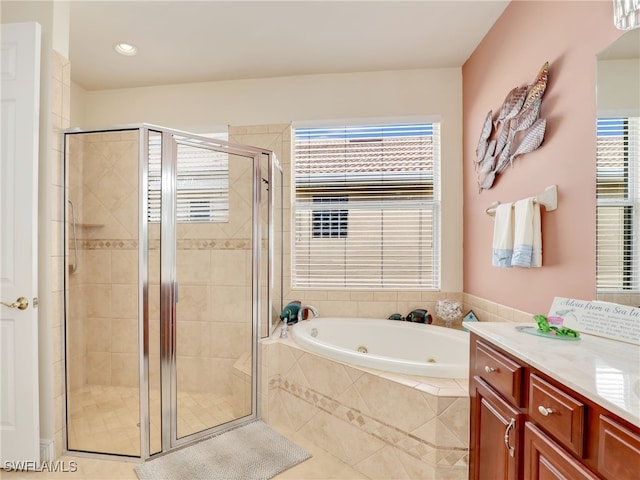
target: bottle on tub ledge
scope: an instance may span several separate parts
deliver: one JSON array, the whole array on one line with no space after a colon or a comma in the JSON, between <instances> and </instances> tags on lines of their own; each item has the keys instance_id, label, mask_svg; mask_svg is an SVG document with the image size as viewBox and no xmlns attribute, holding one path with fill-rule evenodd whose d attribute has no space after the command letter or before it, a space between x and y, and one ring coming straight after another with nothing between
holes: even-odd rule
<instances>
[{"instance_id":1,"label":"bottle on tub ledge","mask_svg":"<svg viewBox=\"0 0 640 480\"><path fill-rule=\"evenodd\" d=\"M287 304L282 311L280 315L280 319L284 322L288 324L293 324L297 323L299 310L301 306L301 301L295 300L297 301L292 301Z\"/></svg>"},{"instance_id":2,"label":"bottle on tub ledge","mask_svg":"<svg viewBox=\"0 0 640 480\"><path fill-rule=\"evenodd\" d=\"M282 321L280 336L283 339L288 337L288 329L289 325L297 323L298 319L298 314L301 306L301 302L296 300L288 303L281 312L280 317Z\"/></svg>"},{"instance_id":3,"label":"bottle on tub ledge","mask_svg":"<svg viewBox=\"0 0 640 480\"><path fill-rule=\"evenodd\" d=\"M388 319L393 320L404 321L416 323L431 324L432 322L432 317L426 309L414 309L405 317L397 313L395 313L389 316Z\"/></svg>"}]
</instances>

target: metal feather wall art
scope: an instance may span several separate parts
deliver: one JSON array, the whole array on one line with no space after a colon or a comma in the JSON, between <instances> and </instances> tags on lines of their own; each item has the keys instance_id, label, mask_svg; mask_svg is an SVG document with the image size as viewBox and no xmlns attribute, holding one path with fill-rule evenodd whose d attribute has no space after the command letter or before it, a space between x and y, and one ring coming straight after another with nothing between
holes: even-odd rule
<instances>
[{"instance_id":1,"label":"metal feather wall art","mask_svg":"<svg viewBox=\"0 0 640 480\"><path fill-rule=\"evenodd\" d=\"M532 84L513 88L507 95L495 119L492 110L488 112L482 127L474 161L478 178L479 191L491 189L497 176L505 171L517 157L536 150L543 143L547 120L539 118L540 109L548 78L549 62L546 62L540 70L536 78Z\"/></svg>"}]
</instances>

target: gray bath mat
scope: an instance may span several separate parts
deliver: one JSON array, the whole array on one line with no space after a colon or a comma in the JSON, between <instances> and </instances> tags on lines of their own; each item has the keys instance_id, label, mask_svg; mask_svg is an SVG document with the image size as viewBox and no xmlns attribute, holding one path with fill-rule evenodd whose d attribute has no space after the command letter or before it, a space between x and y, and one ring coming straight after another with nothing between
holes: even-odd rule
<instances>
[{"instance_id":1,"label":"gray bath mat","mask_svg":"<svg viewBox=\"0 0 640 480\"><path fill-rule=\"evenodd\" d=\"M268 479L311 457L309 453L272 429L261 421L256 421L196 444L168 454L135 467L136 474L140 480L232 480L257 480Z\"/></svg>"}]
</instances>

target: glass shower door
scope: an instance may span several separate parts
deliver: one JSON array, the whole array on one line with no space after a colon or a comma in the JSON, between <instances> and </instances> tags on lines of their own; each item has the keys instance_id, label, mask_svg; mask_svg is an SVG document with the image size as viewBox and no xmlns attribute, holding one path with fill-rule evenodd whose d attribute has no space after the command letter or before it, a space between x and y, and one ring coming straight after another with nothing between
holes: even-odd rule
<instances>
[{"instance_id":1,"label":"glass shower door","mask_svg":"<svg viewBox=\"0 0 640 480\"><path fill-rule=\"evenodd\" d=\"M185 438L252 414L254 324L253 249L254 224L253 205L254 194L253 189L254 158L236 155L187 139L177 139L174 145L175 161L175 284L174 295L175 317L172 333L175 339L173 391L176 432L173 441L178 444Z\"/></svg>"},{"instance_id":2,"label":"glass shower door","mask_svg":"<svg viewBox=\"0 0 640 480\"><path fill-rule=\"evenodd\" d=\"M137 457L141 456L140 439L139 335L138 322L138 219L139 215L138 130L125 130L70 133L65 136L66 172L68 185L66 201L67 207L66 222L67 258L65 311L66 350L67 450Z\"/></svg>"},{"instance_id":3,"label":"glass shower door","mask_svg":"<svg viewBox=\"0 0 640 480\"><path fill-rule=\"evenodd\" d=\"M272 201L274 185L280 192L281 170L277 182L272 180L276 160L269 151L145 125L121 129L65 132L66 179L65 199L67 203L65 243L68 268L65 275L66 395L67 450L147 458L253 420L258 417L257 339L269 333L269 311L281 308L281 286L274 301L269 286L273 278L271 252L273 246Z\"/></svg>"}]
</instances>

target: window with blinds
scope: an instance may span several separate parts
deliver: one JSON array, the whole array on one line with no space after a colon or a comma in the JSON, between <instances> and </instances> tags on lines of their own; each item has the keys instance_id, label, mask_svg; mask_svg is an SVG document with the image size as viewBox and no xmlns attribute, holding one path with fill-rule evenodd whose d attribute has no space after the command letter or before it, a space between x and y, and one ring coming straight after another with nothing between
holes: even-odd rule
<instances>
[{"instance_id":1,"label":"window with blinds","mask_svg":"<svg viewBox=\"0 0 640 480\"><path fill-rule=\"evenodd\" d=\"M201 146L177 142L177 201L176 210L177 222L181 223L194 222L229 222L229 185L228 154L211 150ZM161 216L161 134L150 132L149 138L148 203L148 216L149 222L160 222Z\"/></svg>"},{"instance_id":2,"label":"window with blinds","mask_svg":"<svg viewBox=\"0 0 640 480\"><path fill-rule=\"evenodd\" d=\"M640 117L626 117L624 118L598 118L597 123L597 220L596 224L597 236L597 272L596 279L598 293L631 293L640 292Z\"/></svg>"},{"instance_id":3,"label":"window with blinds","mask_svg":"<svg viewBox=\"0 0 640 480\"><path fill-rule=\"evenodd\" d=\"M438 290L440 286L439 229L439 184L440 132L438 123L372 125L329 128L297 128L295 132L295 149L292 266L292 284L293 288L424 289Z\"/></svg>"}]
</instances>

